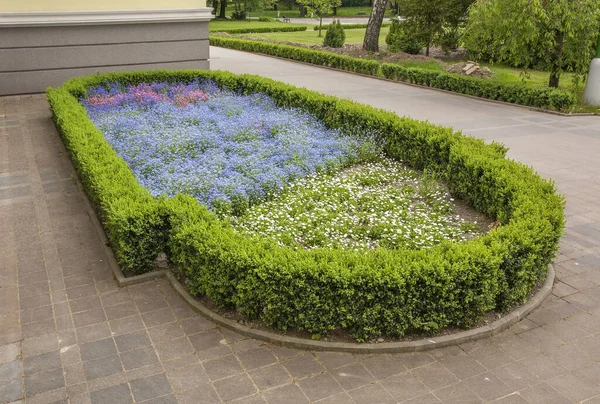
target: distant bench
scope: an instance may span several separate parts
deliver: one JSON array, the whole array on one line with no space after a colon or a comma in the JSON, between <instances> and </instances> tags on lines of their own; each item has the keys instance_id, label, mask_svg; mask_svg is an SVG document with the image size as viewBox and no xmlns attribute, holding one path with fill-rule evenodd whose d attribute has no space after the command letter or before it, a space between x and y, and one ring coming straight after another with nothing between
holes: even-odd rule
<instances>
[{"instance_id":1,"label":"distant bench","mask_svg":"<svg viewBox=\"0 0 600 404\"><path fill-rule=\"evenodd\" d=\"M283 16L282 19L283 22L286 23L290 23L290 18Z\"/></svg>"}]
</instances>

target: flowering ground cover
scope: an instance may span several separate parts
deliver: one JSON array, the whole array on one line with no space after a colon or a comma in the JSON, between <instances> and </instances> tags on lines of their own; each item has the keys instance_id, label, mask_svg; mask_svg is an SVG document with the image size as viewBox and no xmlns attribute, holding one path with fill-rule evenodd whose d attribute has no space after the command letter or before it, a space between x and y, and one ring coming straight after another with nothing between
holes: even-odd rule
<instances>
[{"instance_id":1,"label":"flowering ground cover","mask_svg":"<svg viewBox=\"0 0 600 404\"><path fill-rule=\"evenodd\" d=\"M478 226L454 214L453 199L432 176L422 175L391 159L383 158L379 161L358 165L334 174L312 175L294 182L288 189L273 200L254 207L241 217L233 220L236 227L250 234L273 238L282 245L301 246L306 248L327 247L338 247L358 250L379 247L390 248L405 247L416 249L431 247L445 240L458 241L466 240L479 232Z\"/></svg>"},{"instance_id":2,"label":"flowering ground cover","mask_svg":"<svg viewBox=\"0 0 600 404\"><path fill-rule=\"evenodd\" d=\"M279 108L271 98L261 94L243 95L220 89L210 81L196 81L188 84L155 83L124 86L115 84L91 89L82 101L90 117L116 151L129 165L137 178L154 196L165 195L170 197L180 193L193 196L221 216L229 217L235 228L248 234L274 238L279 244L310 249L318 247L360 249L409 247L414 249L427 248L446 240L463 241L477 233L477 226L454 215L452 199L432 177L420 175L398 162L383 157L372 136L350 136L346 131L328 129L313 116L296 109Z\"/></svg>"},{"instance_id":3,"label":"flowering ground cover","mask_svg":"<svg viewBox=\"0 0 600 404\"><path fill-rule=\"evenodd\" d=\"M313 116L298 109L277 107L272 99L262 94L242 95L220 89L211 81L195 81L188 84L155 83L126 86L114 84L89 90L83 102L92 121L104 134L108 142L129 165L137 178L154 196L165 195L169 197L181 193L193 196L219 214L240 214L249 206L264 200L292 180L320 171L330 170L351 164L359 158L364 145L339 131L328 129Z\"/></svg>"}]
</instances>

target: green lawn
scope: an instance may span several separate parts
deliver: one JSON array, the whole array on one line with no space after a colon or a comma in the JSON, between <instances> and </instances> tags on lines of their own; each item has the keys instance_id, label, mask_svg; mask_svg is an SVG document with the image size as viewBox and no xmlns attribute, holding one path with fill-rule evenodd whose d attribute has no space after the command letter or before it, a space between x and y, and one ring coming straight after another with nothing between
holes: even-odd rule
<instances>
[{"instance_id":1,"label":"green lawn","mask_svg":"<svg viewBox=\"0 0 600 404\"><path fill-rule=\"evenodd\" d=\"M312 24L311 29L304 32L289 32L267 33L248 34L253 37L262 38L273 41L290 42L307 45L319 45L323 43L325 31L323 31L323 37L318 37L318 31L312 30ZM345 31L346 35L346 44L353 44L362 43L364 39L366 29L351 29ZM380 35L380 43L384 43L385 39L389 30L389 27L382 27Z\"/></svg>"},{"instance_id":2,"label":"green lawn","mask_svg":"<svg viewBox=\"0 0 600 404\"><path fill-rule=\"evenodd\" d=\"M217 32L220 30L235 29L258 28L266 28L283 27L287 27L294 24L285 23L277 21L273 22L263 22L248 20L244 21L226 20L213 20L209 22L209 30L212 32ZM312 22L305 24L299 24L299 26L308 26L312 31L314 23Z\"/></svg>"}]
</instances>

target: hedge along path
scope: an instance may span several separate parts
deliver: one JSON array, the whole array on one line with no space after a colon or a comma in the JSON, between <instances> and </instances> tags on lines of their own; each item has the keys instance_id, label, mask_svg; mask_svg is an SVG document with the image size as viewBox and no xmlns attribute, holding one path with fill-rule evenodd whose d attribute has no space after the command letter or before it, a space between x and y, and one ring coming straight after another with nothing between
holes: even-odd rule
<instances>
[{"instance_id":1,"label":"hedge along path","mask_svg":"<svg viewBox=\"0 0 600 404\"><path fill-rule=\"evenodd\" d=\"M343 28L346 29L366 29L368 24L362 24L358 23L356 24L342 24ZM388 22L383 22L381 26L382 27L388 27L392 25L392 23ZM329 26L330 25L323 25L320 30L327 30ZM319 30L319 25L315 25L313 28L314 32Z\"/></svg>"},{"instance_id":2,"label":"hedge along path","mask_svg":"<svg viewBox=\"0 0 600 404\"><path fill-rule=\"evenodd\" d=\"M375 60L369 60L316 50L287 45L276 44L265 42L223 37L210 36L210 45L238 50L264 54L316 65L328 67L371 76L381 77L391 80L434 88L466 95L553 111L566 111L577 103L574 94L562 90L547 88L535 88L514 84L506 84L465 76L410 67L405 67L390 63L381 63Z\"/></svg>"},{"instance_id":3,"label":"hedge along path","mask_svg":"<svg viewBox=\"0 0 600 404\"><path fill-rule=\"evenodd\" d=\"M235 34L258 33L263 33L286 32L300 32L305 31L309 28L306 26L285 26L281 27L264 27L246 28L224 29L220 29L210 30L210 32L222 33Z\"/></svg>"},{"instance_id":4,"label":"hedge along path","mask_svg":"<svg viewBox=\"0 0 600 404\"><path fill-rule=\"evenodd\" d=\"M564 226L564 198L556 193L554 184L541 178L530 168L505 158L506 148L496 143L489 144L446 128L398 116L393 113L254 76L212 71L156 71L103 74L69 80L63 87L48 89L48 96L54 119L92 202L98 209L108 236L121 266L136 274L149 270L159 252L165 252L183 277L192 295L209 297L218 306L234 309L248 317L280 330L294 329L307 331L317 339L335 329L346 329L358 342L381 335L393 337L422 332L434 333L447 326L470 327L490 310L505 310L524 301L537 282L543 277L557 250ZM464 243L442 243L428 250L377 250L365 253L334 249L297 250L278 246L274 241L243 236L192 197L179 195L171 199L153 198L141 187L124 161L118 157L89 119L84 108L77 100L90 88L112 80L127 85L154 81L185 82L199 77L214 80L219 86L244 93L265 92L281 106L301 108L315 115L329 127L351 129L357 133L368 127L382 133L387 156L403 161L418 170L426 168L439 174L447 182L450 192L498 221L498 226L486 235Z\"/></svg>"}]
</instances>

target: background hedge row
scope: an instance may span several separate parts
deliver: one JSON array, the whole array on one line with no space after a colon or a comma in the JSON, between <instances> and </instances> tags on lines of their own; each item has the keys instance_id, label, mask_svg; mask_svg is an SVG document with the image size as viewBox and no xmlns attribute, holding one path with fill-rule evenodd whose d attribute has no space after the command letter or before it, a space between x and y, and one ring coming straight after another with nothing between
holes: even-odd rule
<instances>
[{"instance_id":1,"label":"background hedge row","mask_svg":"<svg viewBox=\"0 0 600 404\"><path fill-rule=\"evenodd\" d=\"M192 295L207 296L219 306L235 309L249 318L258 319L275 328L304 330L318 338L335 329L346 329L359 341L381 335L400 336L411 333L434 332L446 326L468 327L478 321L485 312L494 309L503 310L523 301L552 261L564 226L564 199L556 193L552 183L542 179L528 167L505 158L506 149L500 145L464 136L450 129L398 116L392 113L254 76L211 71L155 71L157 72L105 74L72 80L61 88L48 90L48 95L56 122L91 198L98 206L121 264L141 272L161 250L165 252L184 277ZM330 127L350 129L357 134L369 127L381 133L387 154L416 168L433 170L446 180L452 193L499 221L499 227L482 237L463 243L446 242L427 250L377 250L366 254L338 249L294 250L264 239L243 236L189 196L153 200L139 185L126 165L104 141L77 101L89 87L112 81L131 84L156 81L189 81L198 77L214 80L219 86L244 93L265 92L281 105L301 108L315 115Z\"/></svg>"},{"instance_id":2,"label":"background hedge row","mask_svg":"<svg viewBox=\"0 0 600 404\"><path fill-rule=\"evenodd\" d=\"M232 34L260 33L285 32L297 32L306 31L308 27L306 26L302 26L292 25L294 26L270 27L262 27L242 28L238 28L224 29L218 28L209 32L216 32Z\"/></svg>"},{"instance_id":3,"label":"background hedge row","mask_svg":"<svg viewBox=\"0 0 600 404\"><path fill-rule=\"evenodd\" d=\"M576 100L574 94L561 90L542 87L538 88L515 84L507 84L465 76L416 68L410 68L388 63L381 64L374 60L369 60L299 47L233 38L216 37L212 36L210 40L211 45L233 49L260 53L323 66L364 74L383 77L393 80L446 90L453 92L543 109L562 111L567 110L575 104Z\"/></svg>"},{"instance_id":4,"label":"background hedge row","mask_svg":"<svg viewBox=\"0 0 600 404\"><path fill-rule=\"evenodd\" d=\"M363 29L367 28L367 24L362 24L359 23L355 24L342 24L343 28L346 29ZM386 27L391 26L392 22L383 22L381 26ZM314 32L319 30L319 25L315 25L313 28ZM327 30L328 26L329 25L324 25L320 28L323 30Z\"/></svg>"}]
</instances>

